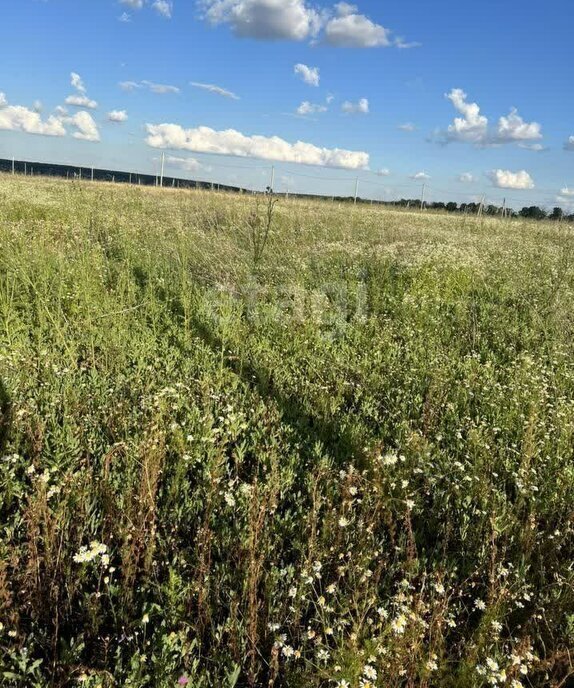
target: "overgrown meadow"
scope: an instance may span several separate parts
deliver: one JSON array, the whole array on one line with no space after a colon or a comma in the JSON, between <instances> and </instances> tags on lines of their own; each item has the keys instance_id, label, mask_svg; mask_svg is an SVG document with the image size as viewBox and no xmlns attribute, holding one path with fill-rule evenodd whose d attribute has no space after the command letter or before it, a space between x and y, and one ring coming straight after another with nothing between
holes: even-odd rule
<instances>
[{"instance_id":1,"label":"overgrown meadow","mask_svg":"<svg viewBox=\"0 0 574 688\"><path fill-rule=\"evenodd\" d=\"M534 223L282 199L273 209L268 242L263 241L271 199L0 176L0 685L9 687L252 688L454 688L567 686L574 669L574 233L566 223Z\"/></svg>"}]
</instances>

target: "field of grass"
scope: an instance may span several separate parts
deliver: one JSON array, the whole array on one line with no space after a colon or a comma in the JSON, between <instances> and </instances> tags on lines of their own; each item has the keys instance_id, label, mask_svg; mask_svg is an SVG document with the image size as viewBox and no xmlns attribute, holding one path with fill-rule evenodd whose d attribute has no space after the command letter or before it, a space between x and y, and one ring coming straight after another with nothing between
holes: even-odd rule
<instances>
[{"instance_id":1,"label":"field of grass","mask_svg":"<svg viewBox=\"0 0 574 688\"><path fill-rule=\"evenodd\" d=\"M0 686L251 688L452 688L568 686L574 665L574 232L568 225L439 215L317 202L281 201L276 207L269 240L259 260L254 260L253 234L265 224L265 204L249 197L0 176Z\"/></svg>"}]
</instances>

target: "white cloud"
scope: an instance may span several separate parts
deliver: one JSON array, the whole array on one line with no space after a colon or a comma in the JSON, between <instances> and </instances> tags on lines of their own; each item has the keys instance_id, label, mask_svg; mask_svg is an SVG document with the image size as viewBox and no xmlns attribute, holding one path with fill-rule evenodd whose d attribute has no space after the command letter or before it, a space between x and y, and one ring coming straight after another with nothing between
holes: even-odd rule
<instances>
[{"instance_id":1,"label":"white cloud","mask_svg":"<svg viewBox=\"0 0 574 688\"><path fill-rule=\"evenodd\" d=\"M309 101L303 101L297 109L297 115L304 116L322 113L326 112L329 109L323 105L310 103Z\"/></svg>"},{"instance_id":2,"label":"white cloud","mask_svg":"<svg viewBox=\"0 0 574 688\"><path fill-rule=\"evenodd\" d=\"M406 132L413 132L416 130L416 126L412 123L408 122L398 126L398 130L399 129Z\"/></svg>"},{"instance_id":3,"label":"white cloud","mask_svg":"<svg viewBox=\"0 0 574 688\"><path fill-rule=\"evenodd\" d=\"M362 48L386 47L391 45L389 30L382 26L373 22L367 16L357 13L359 8L342 1L335 6L337 16L328 20L325 29L325 39L328 44L339 47Z\"/></svg>"},{"instance_id":4,"label":"white cloud","mask_svg":"<svg viewBox=\"0 0 574 688\"><path fill-rule=\"evenodd\" d=\"M422 45L420 42L407 42L403 40L405 39L400 38L396 38L393 45L399 49L409 49L419 47Z\"/></svg>"},{"instance_id":5,"label":"white cloud","mask_svg":"<svg viewBox=\"0 0 574 688\"><path fill-rule=\"evenodd\" d=\"M72 72L70 76L71 76L71 86L81 93L86 93L86 89L83 82L82 78L76 73Z\"/></svg>"},{"instance_id":6,"label":"white cloud","mask_svg":"<svg viewBox=\"0 0 574 688\"><path fill-rule=\"evenodd\" d=\"M491 171L488 175L495 187L509 189L533 189L535 185L533 180L529 174L524 170L513 172L507 170L497 169Z\"/></svg>"},{"instance_id":7,"label":"white cloud","mask_svg":"<svg viewBox=\"0 0 574 688\"><path fill-rule=\"evenodd\" d=\"M136 10L140 10L143 6L144 2L144 0L120 0L120 3L129 7L132 9Z\"/></svg>"},{"instance_id":8,"label":"white cloud","mask_svg":"<svg viewBox=\"0 0 574 688\"><path fill-rule=\"evenodd\" d=\"M190 85L196 88L202 89L215 94L228 98L235 100L240 100L239 96L232 92L216 85L196 82L190 82Z\"/></svg>"},{"instance_id":9,"label":"white cloud","mask_svg":"<svg viewBox=\"0 0 574 688\"><path fill-rule=\"evenodd\" d=\"M431 179L429 175L424 172L418 172L410 176L410 179L417 181L427 181Z\"/></svg>"},{"instance_id":10,"label":"white cloud","mask_svg":"<svg viewBox=\"0 0 574 688\"><path fill-rule=\"evenodd\" d=\"M345 2L337 2L335 6L336 13L340 16L346 16L358 13L358 6Z\"/></svg>"},{"instance_id":11,"label":"white cloud","mask_svg":"<svg viewBox=\"0 0 574 688\"><path fill-rule=\"evenodd\" d=\"M118 21L125 23L127 23L131 22L131 17L127 12L123 12L118 18Z\"/></svg>"},{"instance_id":12,"label":"white cloud","mask_svg":"<svg viewBox=\"0 0 574 688\"><path fill-rule=\"evenodd\" d=\"M305 0L200 0L200 5L204 10L205 18L214 25L223 24L228 24L237 36L268 40L275 40L282 39L300 41L316 36L321 26L321 18L318 12L307 5Z\"/></svg>"},{"instance_id":13,"label":"white cloud","mask_svg":"<svg viewBox=\"0 0 574 688\"><path fill-rule=\"evenodd\" d=\"M542 139L541 126L538 122L525 122L514 107L508 115L500 117L495 131L489 130L489 121L487 117L482 115L478 103L467 103L467 95L462 89L454 88L446 96L463 117L456 117L446 132L439 133L439 141L444 143L453 142L470 143L479 146L492 146L517 143L520 147L538 151L544 149L543 145L531 142Z\"/></svg>"},{"instance_id":14,"label":"white cloud","mask_svg":"<svg viewBox=\"0 0 574 688\"><path fill-rule=\"evenodd\" d=\"M496 139L502 143L510 142L538 140L542 138L541 129L541 125L535 122L527 123L520 116L514 107L507 117L502 116L499 120Z\"/></svg>"},{"instance_id":15,"label":"white cloud","mask_svg":"<svg viewBox=\"0 0 574 688\"><path fill-rule=\"evenodd\" d=\"M72 116L70 123L78 130L71 135L76 139L94 142L99 142L100 140L99 132L96 124L91 115L85 111L81 111Z\"/></svg>"},{"instance_id":16,"label":"white cloud","mask_svg":"<svg viewBox=\"0 0 574 688\"><path fill-rule=\"evenodd\" d=\"M154 0L152 6L158 13L166 18L172 18L172 3L167 0Z\"/></svg>"},{"instance_id":17,"label":"white cloud","mask_svg":"<svg viewBox=\"0 0 574 688\"><path fill-rule=\"evenodd\" d=\"M138 82L130 81L124 81L119 83L120 88L123 90L128 91L132 91L138 89L142 87Z\"/></svg>"},{"instance_id":18,"label":"white cloud","mask_svg":"<svg viewBox=\"0 0 574 688\"><path fill-rule=\"evenodd\" d=\"M159 84L146 80L142 80L141 82L129 81L124 81L119 83L119 87L123 90L128 92L132 92L139 89L147 89L156 94L180 94L180 88L172 85Z\"/></svg>"},{"instance_id":19,"label":"white cloud","mask_svg":"<svg viewBox=\"0 0 574 688\"><path fill-rule=\"evenodd\" d=\"M561 195L566 196L573 197L574 195L574 188L565 187L560 190Z\"/></svg>"},{"instance_id":20,"label":"white cloud","mask_svg":"<svg viewBox=\"0 0 574 688\"><path fill-rule=\"evenodd\" d=\"M472 183L476 181L476 179L472 173L466 172L459 175L458 180L459 181L463 183Z\"/></svg>"},{"instance_id":21,"label":"white cloud","mask_svg":"<svg viewBox=\"0 0 574 688\"><path fill-rule=\"evenodd\" d=\"M91 109L95 109L98 107L98 103L85 95L70 95L65 99L65 103L72 106Z\"/></svg>"},{"instance_id":22,"label":"white cloud","mask_svg":"<svg viewBox=\"0 0 574 688\"><path fill-rule=\"evenodd\" d=\"M141 85L147 88L152 92L158 94L177 94L181 91L179 88L171 85L159 84L145 80L141 81Z\"/></svg>"},{"instance_id":23,"label":"white cloud","mask_svg":"<svg viewBox=\"0 0 574 688\"><path fill-rule=\"evenodd\" d=\"M335 99L335 96L331 94L328 94L326 98L326 102L329 106Z\"/></svg>"},{"instance_id":24,"label":"white cloud","mask_svg":"<svg viewBox=\"0 0 574 688\"><path fill-rule=\"evenodd\" d=\"M4 93L0 93L0 130L18 131L31 134L58 137L62 137L66 135L66 131L61 120L58 116L51 115L46 121L42 120L40 113L22 106L17 106L9 105L6 97Z\"/></svg>"},{"instance_id":25,"label":"white cloud","mask_svg":"<svg viewBox=\"0 0 574 688\"><path fill-rule=\"evenodd\" d=\"M487 136L488 128L488 119L484 116L480 114L480 109L477 103L466 103L467 94L461 89L453 89L446 96L463 116L455 118L452 124L448 126L447 135L447 140L452 141L459 141L475 143L484 143Z\"/></svg>"},{"instance_id":26,"label":"white cloud","mask_svg":"<svg viewBox=\"0 0 574 688\"><path fill-rule=\"evenodd\" d=\"M62 124L66 124L75 128L76 130L72 135L75 139L93 142L99 142L100 140L99 130L92 116L87 111L80 111L71 116L63 114L59 116L59 120Z\"/></svg>"},{"instance_id":27,"label":"white cloud","mask_svg":"<svg viewBox=\"0 0 574 688\"><path fill-rule=\"evenodd\" d=\"M361 169L369 167L369 153L350 151L337 148L333 149L321 148L311 144L299 141L292 144L278 137L247 136L235 130L216 131L205 126L187 130L177 124L146 124L147 134L146 143L153 148L167 148L215 154L257 158L266 160L351 169Z\"/></svg>"},{"instance_id":28,"label":"white cloud","mask_svg":"<svg viewBox=\"0 0 574 688\"><path fill-rule=\"evenodd\" d=\"M537 143L531 143L533 144L521 142L519 144L518 142L518 147L524 149L539 152L548 150L543 144Z\"/></svg>"},{"instance_id":29,"label":"white cloud","mask_svg":"<svg viewBox=\"0 0 574 688\"><path fill-rule=\"evenodd\" d=\"M564 144L563 148L567 151L574 151L574 136L570 136L569 138Z\"/></svg>"},{"instance_id":30,"label":"white cloud","mask_svg":"<svg viewBox=\"0 0 574 688\"><path fill-rule=\"evenodd\" d=\"M166 156L166 162L167 164L178 168L188 172L195 171L202 167L201 163L195 158L186 158L174 156Z\"/></svg>"},{"instance_id":31,"label":"white cloud","mask_svg":"<svg viewBox=\"0 0 574 688\"><path fill-rule=\"evenodd\" d=\"M294 73L302 78L302 79L307 85L318 87L320 83L320 77L319 68L315 67L310 67L304 64L299 63L295 65L294 69Z\"/></svg>"},{"instance_id":32,"label":"white cloud","mask_svg":"<svg viewBox=\"0 0 574 688\"><path fill-rule=\"evenodd\" d=\"M98 128L90 114L84 111L79 112L72 116L68 116L66 108L59 106L54 114L43 120L39 111L20 106L9 105L4 94L0 92L0 130L18 131L31 134L56 137L63 137L67 135L66 125L70 125L76 129L72 136L78 139L96 142L100 140Z\"/></svg>"},{"instance_id":33,"label":"white cloud","mask_svg":"<svg viewBox=\"0 0 574 688\"><path fill-rule=\"evenodd\" d=\"M391 172L388 168L383 168L378 171L377 170L377 175L383 177L388 176L392 173Z\"/></svg>"},{"instance_id":34,"label":"white cloud","mask_svg":"<svg viewBox=\"0 0 574 688\"><path fill-rule=\"evenodd\" d=\"M356 5L346 2L339 2L334 5L334 10L317 10L309 0L197 0L203 11L203 18L214 25L227 24L237 36L266 40L286 40L301 41L311 39L314 43L320 33L324 31L324 42L336 47L367 48L384 47L394 45L400 48L411 48L419 43L407 43L400 37L391 42L389 30L360 13Z\"/></svg>"},{"instance_id":35,"label":"white cloud","mask_svg":"<svg viewBox=\"0 0 574 688\"><path fill-rule=\"evenodd\" d=\"M367 98L362 98L356 103L345 101L342 105L342 111L348 114L369 114L369 102Z\"/></svg>"},{"instance_id":36,"label":"white cloud","mask_svg":"<svg viewBox=\"0 0 574 688\"><path fill-rule=\"evenodd\" d=\"M76 94L68 96L65 101L65 103L72 106L91 109L95 109L98 107L98 103L87 96L87 91L84 83L79 74L72 72L70 75L70 82L72 86L77 92Z\"/></svg>"},{"instance_id":37,"label":"white cloud","mask_svg":"<svg viewBox=\"0 0 574 688\"><path fill-rule=\"evenodd\" d=\"M108 113L107 117L108 121L116 123L122 123L128 120L128 116L126 110L113 110Z\"/></svg>"}]
</instances>

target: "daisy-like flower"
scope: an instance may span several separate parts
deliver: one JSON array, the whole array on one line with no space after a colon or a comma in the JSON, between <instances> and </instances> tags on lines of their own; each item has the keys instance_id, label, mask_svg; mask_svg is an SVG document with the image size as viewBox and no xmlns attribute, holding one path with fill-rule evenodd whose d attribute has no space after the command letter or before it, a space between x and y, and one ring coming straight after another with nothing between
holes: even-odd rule
<instances>
[{"instance_id":1,"label":"daisy-like flower","mask_svg":"<svg viewBox=\"0 0 574 688\"><path fill-rule=\"evenodd\" d=\"M404 614L400 614L399 616L394 619L391 623L391 627L394 632L398 635L402 635L405 631L408 622L407 618Z\"/></svg>"},{"instance_id":2,"label":"daisy-like flower","mask_svg":"<svg viewBox=\"0 0 574 688\"><path fill-rule=\"evenodd\" d=\"M367 678L371 680L376 680L377 676L377 671L372 665L368 664L364 666L363 671L363 675Z\"/></svg>"}]
</instances>

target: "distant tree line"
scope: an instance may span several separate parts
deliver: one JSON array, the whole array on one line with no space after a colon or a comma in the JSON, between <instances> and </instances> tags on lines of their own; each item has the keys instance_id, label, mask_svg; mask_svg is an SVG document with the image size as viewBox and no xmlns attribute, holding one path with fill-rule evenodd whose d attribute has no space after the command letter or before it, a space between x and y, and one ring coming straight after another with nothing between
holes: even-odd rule
<instances>
[{"instance_id":1,"label":"distant tree line","mask_svg":"<svg viewBox=\"0 0 574 688\"><path fill-rule=\"evenodd\" d=\"M30 175L54 176L63 178L113 182L152 186L157 186L160 182L158 175L143 174L86 167L35 162L27 162L0 158L0 172ZM549 220L574 222L574 214L567 215L560 207L554 207L551 213L537 206L524 207L519 211L492 205L482 205L480 203L428 202L423 206L427 209L446 212L478 215L481 211L483 215L496 216L517 217L539 220ZM370 204L419 209L421 205L421 199L401 199L397 201L382 201L344 196L328 196L300 193L276 193L275 196L309 199L324 198L335 202ZM172 177L163 177L163 187L206 189L239 193L255 193L246 189L234 186Z\"/></svg>"},{"instance_id":2,"label":"distant tree line","mask_svg":"<svg viewBox=\"0 0 574 688\"><path fill-rule=\"evenodd\" d=\"M538 206L525 206L519 211L490 204L482 206L482 214L490 216L494 216L519 217L538 220L547 220L560 221L564 220L574 222L574 213L568 215L559 207L555 207L549 212ZM479 214L481 207L481 203L461 203L460 205L455 202L430 202L425 204L426 209L453 213L472 214ZM402 199L392 204L402 207L409 208L420 208L421 204L420 199Z\"/></svg>"}]
</instances>

